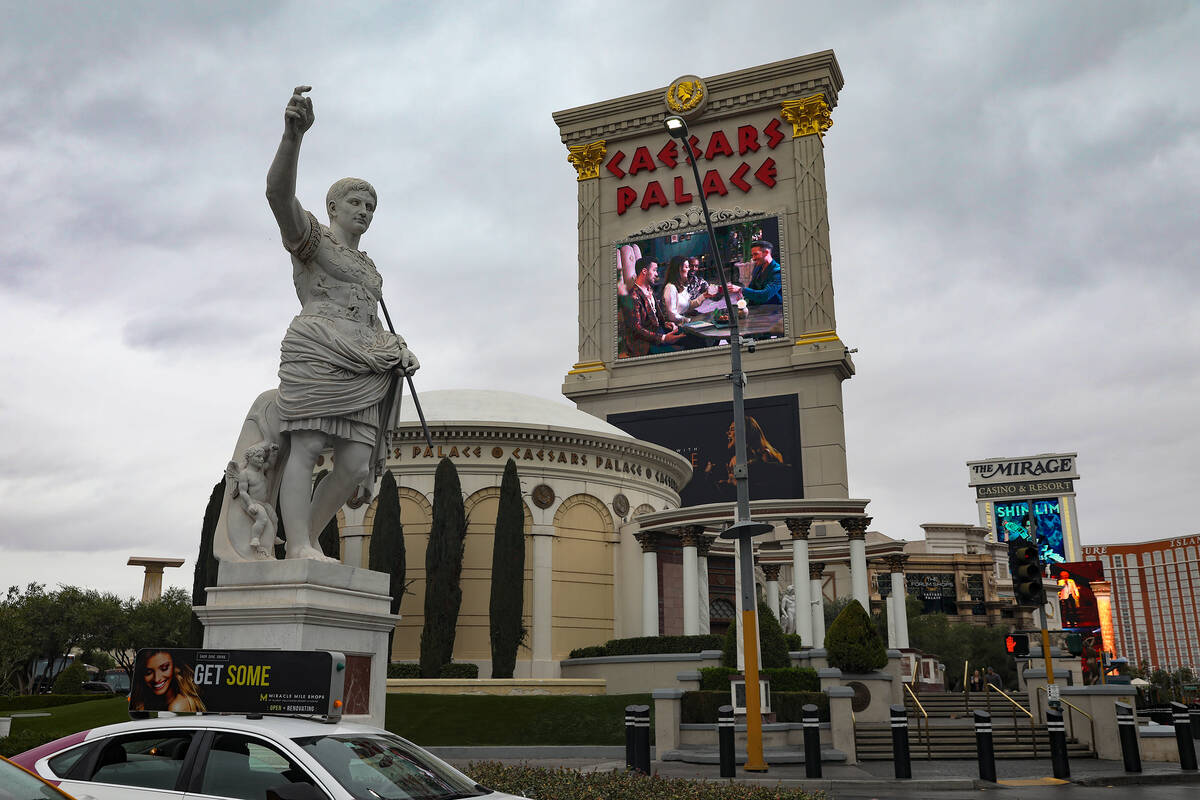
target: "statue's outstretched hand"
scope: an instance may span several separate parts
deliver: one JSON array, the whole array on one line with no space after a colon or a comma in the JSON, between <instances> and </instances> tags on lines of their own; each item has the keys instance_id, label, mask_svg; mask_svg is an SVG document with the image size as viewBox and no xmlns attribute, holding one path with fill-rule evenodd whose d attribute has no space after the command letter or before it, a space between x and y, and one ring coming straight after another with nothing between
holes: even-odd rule
<instances>
[{"instance_id":1,"label":"statue's outstretched hand","mask_svg":"<svg viewBox=\"0 0 1200 800\"><path fill-rule=\"evenodd\" d=\"M305 92L311 91L311 86L302 85L295 87L294 92L285 109L285 127L287 131L297 136L301 135L309 129L315 120L315 116L311 98L304 96Z\"/></svg>"},{"instance_id":2,"label":"statue's outstretched hand","mask_svg":"<svg viewBox=\"0 0 1200 800\"><path fill-rule=\"evenodd\" d=\"M414 353L405 347L401 345L400 354L400 360L397 368L403 375L410 376L414 374L420 367L420 363Z\"/></svg>"}]
</instances>

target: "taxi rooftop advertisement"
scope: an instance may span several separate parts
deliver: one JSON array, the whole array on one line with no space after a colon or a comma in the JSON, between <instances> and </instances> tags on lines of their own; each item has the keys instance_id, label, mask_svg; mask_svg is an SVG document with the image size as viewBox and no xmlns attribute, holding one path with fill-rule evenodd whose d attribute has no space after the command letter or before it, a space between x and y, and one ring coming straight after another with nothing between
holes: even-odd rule
<instances>
[{"instance_id":1,"label":"taxi rooftop advertisement","mask_svg":"<svg viewBox=\"0 0 1200 800\"><path fill-rule=\"evenodd\" d=\"M217 712L255 714L305 714L331 716L341 716L345 660L343 654L324 651L228 650L164 648L145 648L138 652L129 699L131 712L168 711L179 713Z\"/></svg>"}]
</instances>

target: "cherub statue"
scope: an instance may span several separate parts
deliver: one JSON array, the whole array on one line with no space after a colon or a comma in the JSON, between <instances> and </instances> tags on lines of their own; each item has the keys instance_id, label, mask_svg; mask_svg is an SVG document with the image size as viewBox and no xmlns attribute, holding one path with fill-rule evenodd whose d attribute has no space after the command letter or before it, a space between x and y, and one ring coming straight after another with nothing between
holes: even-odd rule
<instances>
[{"instance_id":1,"label":"cherub statue","mask_svg":"<svg viewBox=\"0 0 1200 800\"><path fill-rule=\"evenodd\" d=\"M268 473L273 469L280 448L274 443L264 441L253 445L245 451L241 467L234 461L230 461L226 469L226 479L230 484L231 496L240 501L245 513L252 521L250 547L261 560L273 559L275 542L278 528L278 517L269 500L270 480Z\"/></svg>"},{"instance_id":2,"label":"cherub statue","mask_svg":"<svg viewBox=\"0 0 1200 800\"><path fill-rule=\"evenodd\" d=\"M780 623L784 633L796 633L796 600L794 586L790 583L782 595L780 607Z\"/></svg>"}]
</instances>

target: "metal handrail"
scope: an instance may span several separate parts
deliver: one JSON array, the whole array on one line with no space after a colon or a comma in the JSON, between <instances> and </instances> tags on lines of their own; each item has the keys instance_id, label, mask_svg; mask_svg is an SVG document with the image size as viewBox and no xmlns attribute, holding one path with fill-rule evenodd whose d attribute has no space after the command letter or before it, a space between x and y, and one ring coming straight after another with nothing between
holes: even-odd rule
<instances>
[{"instance_id":1,"label":"metal handrail","mask_svg":"<svg viewBox=\"0 0 1200 800\"><path fill-rule=\"evenodd\" d=\"M969 700L969 660L964 660L963 681L964 709L968 714L970 713Z\"/></svg>"},{"instance_id":2,"label":"metal handrail","mask_svg":"<svg viewBox=\"0 0 1200 800\"><path fill-rule=\"evenodd\" d=\"M1094 720L1092 716L1077 706L1070 702L1061 698L1061 695L1059 701L1071 709L1081 714L1087 718L1089 722L1091 735L1090 746L1094 752L1096 747ZM1073 729L1073 717L1069 711L1067 716L1071 737L1076 739ZM1049 704L1048 689L1044 686L1037 686L1036 690L1046 694L1047 698L1047 704Z\"/></svg>"},{"instance_id":3,"label":"metal handrail","mask_svg":"<svg viewBox=\"0 0 1200 800\"><path fill-rule=\"evenodd\" d=\"M922 715L925 732L925 740L927 751L927 760L932 760L931 737L929 726L929 715L909 685L901 683L906 692L907 691L909 695Z\"/></svg>"},{"instance_id":4,"label":"metal handrail","mask_svg":"<svg viewBox=\"0 0 1200 800\"><path fill-rule=\"evenodd\" d=\"M1038 757L1037 738L1035 724L1035 718L1032 712L1016 701L1000 688L991 683L985 683L985 699L989 716L991 711L990 704L990 693L994 691L999 694L1011 704L1027 716L1029 722L1031 734L1031 741L1033 749L1034 757ZM1018 732L1017 718L1013 716L1014 735Z\"/></svg>"}]
</instances>

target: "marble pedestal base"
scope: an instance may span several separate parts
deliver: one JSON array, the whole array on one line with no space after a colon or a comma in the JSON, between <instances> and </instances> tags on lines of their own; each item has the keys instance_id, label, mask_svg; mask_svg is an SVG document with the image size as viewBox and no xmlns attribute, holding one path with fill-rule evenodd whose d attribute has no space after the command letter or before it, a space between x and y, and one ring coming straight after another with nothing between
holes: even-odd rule
<instances>
[{"instance_id":1,"label":"marble pedestal base","mask_svg":"<svg viewBox=\"0 0 1200 800\"><path fill-rule=\"evenodd\" d=\"M221 562L216 586L208 588L207 605L193 608L204 626L204 648L220 649L337 650L347 655L345 718L384 727L388 638L399 616L390 613L389 575L341 564L304 559L255 562Z\"/></svg>"}]
</instances>

